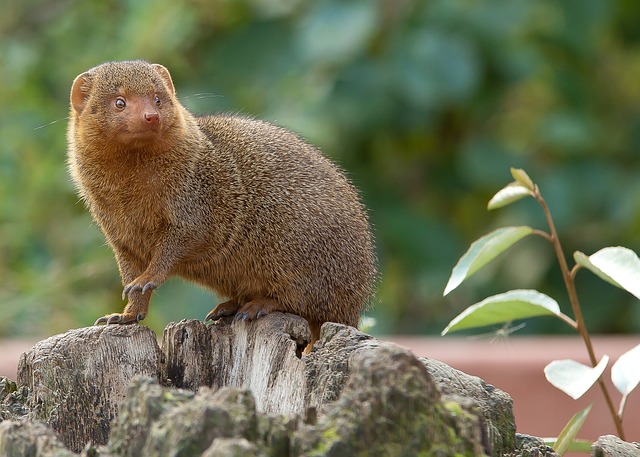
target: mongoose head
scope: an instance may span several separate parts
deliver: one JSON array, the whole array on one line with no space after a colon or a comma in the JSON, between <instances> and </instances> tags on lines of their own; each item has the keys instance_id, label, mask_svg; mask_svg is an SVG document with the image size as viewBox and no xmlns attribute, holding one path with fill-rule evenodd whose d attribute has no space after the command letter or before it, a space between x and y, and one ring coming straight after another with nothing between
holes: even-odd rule
<instances>
[{"instance_id":1,"label":"mongoose head","mask_svg":"<svg viewBox=\"0 0 640 457\"><path fill-rule=\"evenodd\" d=\"M84 141L91 144L91 140L99 141L109 140L112 146L120 146L123 150L151 145L157 147L171 136L166 133L182 124L181 108L175 96L175 90L170 74L164 66L140 61L123 61L121 62L108 62L95 67L77 76L73 83L70 95L71 109L71 120L75 125L75 134L85 135ZM82 124L91 127L83 129Z\"/></svg>"}]
</instances>

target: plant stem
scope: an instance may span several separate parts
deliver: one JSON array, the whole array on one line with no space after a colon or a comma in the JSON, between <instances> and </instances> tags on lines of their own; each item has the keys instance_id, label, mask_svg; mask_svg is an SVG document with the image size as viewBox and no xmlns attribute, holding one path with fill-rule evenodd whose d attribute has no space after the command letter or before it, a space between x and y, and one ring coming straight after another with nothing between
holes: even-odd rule
<instances>
[{"instance_id":1,"label":"plant stem","mask_svg":"<svg viewBox=\"0 0 640 457\"><path fill-rule=\"evenodd\" d=\"M593 347L588 331L586 327L577 294L574 279L569 269L550 211L537 186L535 186L533 195L543 209L550 231L550 241L556 253L573 312L577 326L577 330L581 336L585 344L592 366L596 366L598 362ZM624 433L621 418L617 413L614 405L605 383L601 376L598 381L604 396L617 430L620 439L624 440Z\"/></svg>"},{"instance_id":2,"label":"plant stem","mask_svg":"<svg viewBox=\"0 0 640 457\"><path fill-rule=\"evenodd\" d=\"M578 330L578 326L576 322L568 316L563 313L561 313L556 316L558 317L563 321L573 328L573 329L577 331Z\"/></svg>"},{"instance_id":3,"label":"plant stem","mask_svg":"<svg viewBox=\"0 0 640 457\"><path fill-rule=\"evenodd\" d=\"M533 234L537 235L545 239L551 243L552 243L552 236L545 232L540 230L534 229L533 232Z\"/></svg>"}]
</instances>

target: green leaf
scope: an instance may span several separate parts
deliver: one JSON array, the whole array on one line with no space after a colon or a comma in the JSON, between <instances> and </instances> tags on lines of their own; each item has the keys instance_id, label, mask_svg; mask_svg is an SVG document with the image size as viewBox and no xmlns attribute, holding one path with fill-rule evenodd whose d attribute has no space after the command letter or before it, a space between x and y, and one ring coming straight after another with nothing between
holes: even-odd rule
<instances>
[{"instance_id":1,"label":"green leaf","mask_svg":"<svg viewBox=\"0 0 640 457\"><path fill-rule=\"evenodd\" d=\"M559 315L560 311L558 303L550 297L535 290L515 290L490 297L469 307L450 322L441 334L444 335L452 331L480 327L533 317L547 315Z\"/></svg>"},{"instance_id":2,"label":"green leaf","mask_svg":"<svg viewBox=\"0 0 640 457\"><path fill-rule=\"evenodd\" d=\"M614 364L611 369L611 376L613 383L619 392L625 396L629 395L636 387L640 382L640 344L621 355L619 359Z\"/></svg>"},{"instance_id":3,"label":"green leaf","mask_svg":"<svg viewBox=\"0 0 640 457\"><path fill-rule=\"evenodd\" d=\"M614 285L627 291L639 299L640 299L640 260L634 251L627 248L621 247L606 247L588 257L581 252L577 251L574 255L575 262L588 269L604 280Z\"/></svg>"},{"instance_id":4,"label":"green leaf","mask_svg":"<svg viewBox=\"0 0 640 457\"><path fill-rule=\"evenodd\" d=\"M460 259L454 268L444 291L443 295L445 296L460 285L463 281L472 275L482 267L497 257L503 252L523 238L533 233L533 228L526 226L519 226L517 227L508 227L500 228L484 236L472 243L468 250Z\"/></svg>"},{"instance_id":5,"label":"green leaf","mask_svg":"<svg viewBox=\"0 0 640 457\"><path fill-rule=\"evenodd\" d=\"M366 1L355 1L353 2L314 2L308 12L300 23L298 40L305 57L314 62L330 63L341 62L358 55L367 44L369 39L375 31L376 21L375 9L371 8Z\"/></svg>"},{"instance_id":6,"label":"green leaf","mask_svg":"<svg viewBox=\"0 0 640 457\"><path fill-rule=\"evenodd\" d=\"M526 197L532 195L530 190L516 182L509 184L495 194L488 204L487 208L490 210L500 208Z\"/></svg>"},{"instance_id":7,"label":"green leaf","mask_svg":"<svg viewBox=\"0 0 640 457\"><path fill-rule=\"evenodd\" d=\"M554 450L561 455L568 451L590 452L591 444L581 440L577 442L575 438L583 425L593 405L589 405L588 407L580 411L573 416L564 428L553 445Z\"/></svg>"},{"instance_id":8,"label":"green leaf","mask_svg":"<svg viewBox=\"0 0 640 457\"><path fill-rule=\"evenodd\" d=\"M567 450L568 452L589 453L591 452L592 442L587 440L581 439L576 439L570 443L569 449ZM555 448L556 443L558 440L558 438L543 438L544 443L548 446Z\"/></svg>"},{"instance_id":9,"label":"green leaf","mask_svg":"<svg viewBox=\"0 0 640 457\"><path fill-rule=\"evenodd\" d=\"M604 371L610 358L605 354L595 368L591 367L569 359L552 361L544 369L545 376L549 382L557 388L564 392L575 400L581 397L600 377Z\"/></svg>"},{"instance_id":10,"label":"green leaf","mask_svg":"<svg viewBox=\"0 0 640 457\"><path fill-rule=\"evenodd\" d=\"M591 271L602 279L617 287L621 288L620 284L619 284L611 278L605 274L594 265L591 262L588 256L580 251L576 251L574 254L574 259L577 264Z\"/></svg>"},{"instance_id":11,"label":"green leaf","mask_svg":"<svg viewBox=\"0 0 640 457\"><path fill-rule=\"evenodd\" d=\"M534 183L525 171L521 169L511 168L510 170L513 177L516 182L520 185L532 191L534 190Z\"/></svg>"}]
</instances>

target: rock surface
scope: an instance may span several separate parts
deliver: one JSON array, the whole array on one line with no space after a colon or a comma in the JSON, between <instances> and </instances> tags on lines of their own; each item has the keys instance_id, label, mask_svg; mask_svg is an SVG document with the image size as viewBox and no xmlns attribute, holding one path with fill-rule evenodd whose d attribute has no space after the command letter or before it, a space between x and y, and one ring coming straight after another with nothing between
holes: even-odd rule
<instances>
[{"instance_id":1,"label":"rock surface","mask_svg":"<svg viewBox=\"0 0 640 457\"><path fill-rule=\"evenodd\" d=\"M99 456L207 455L295 456L386 455L508 455L515 450L515 428L510 396L479 380L431 359L417 359L407 349L377 340L350 327L326 323L311 355L300 355L310 336L306 321L295 316L275 313L253 322L236 322L229 319L212 326L191 320L169 325L165 330L160 350L152 332L140 325L96 327L74 330L42 341L21 359L17 385L5 399L14 394L14 409L20 405L18 391L28 395L25 405L28 420L41 420L50 426L70 451ZM19 414L10 415L0 407L4 420L0 434L0 447L16 427L35 427L34 422L18 423ZM43 450L14 455L54 455ZM100 447L85 447L89 441Z\"/></svg>"}]
</instances>

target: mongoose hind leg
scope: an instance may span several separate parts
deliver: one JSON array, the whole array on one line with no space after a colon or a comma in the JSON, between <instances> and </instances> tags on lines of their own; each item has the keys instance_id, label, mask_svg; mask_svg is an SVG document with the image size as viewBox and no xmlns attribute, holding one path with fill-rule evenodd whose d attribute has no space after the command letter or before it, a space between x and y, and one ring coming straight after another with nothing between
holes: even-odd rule
<instances>
[{"instance_id":1,"label":"mongoose hind leg","mask_svg":"<svg viewBox=\"0 0 640 457\"><path fill-rule=\"evenodd\" d=\"M204 321L215 320L225 316L231 316L235 314L235 320L254 320L263 317L272 312L279 311L287 313L291 311L282 306L276 299L264 297L252 300L241 306L234 300L227 301L216 306L207 316ZM309 354L315 342L319 340L321 326L323 322L312 320L308 320L309 325L311 332L311 339L308 345L305 347L304 354Z\"/></svg>"},{"instance_id":2,"label":"mongoose hind leg","mask_svg":"<svg viewBox=\"0 0 640 457\"><path fill-rule=\"evenodd\" d=\"M205 318L205 322L209 320L215 320L219 319L223 317L232 316L236 315L236 314L240 308L240 304L235 300L229 300L219 304L213 309L209 312Z\"/></svg>"},{"instance_id":3,"label":"mongoose hind leg","mask_svg":"<svg viewBox=\"0 0 640 457\"><path fill-rule=\"evenodd\" d=\"M259 299L254 299L246 303L240 308L235 317L235 320L253 320L265 316L270 313L277 311L288 312L276 299L270 298L257 298Z\"/></svg>"},{"instance_id":4,"label":"mongoose hind leg","mask_svg":"<svg viewBox=\"0 0 640 457\"><path fill-rule=\"evenodd\" d=\"M322 322L309 320L308 322L311 332L311 340L308 345L304 348L303 354L307 355L311 353L314 343L319 340L320 334L320 329L322 325Z\"/></svg>"}]
</instances>

